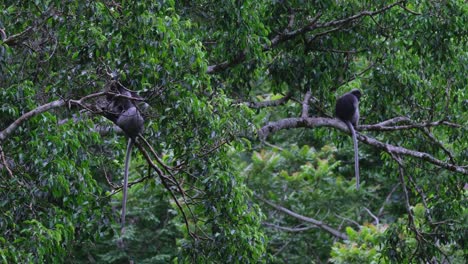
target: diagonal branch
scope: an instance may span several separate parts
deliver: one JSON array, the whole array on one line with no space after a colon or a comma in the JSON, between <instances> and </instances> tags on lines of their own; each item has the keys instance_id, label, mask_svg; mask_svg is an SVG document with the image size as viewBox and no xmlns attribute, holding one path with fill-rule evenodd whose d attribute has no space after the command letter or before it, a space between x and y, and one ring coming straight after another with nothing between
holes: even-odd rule
<instances>
[{"instance_id":1,"label":"diagonal branch","mask_svg":"<svg viewBox=\"0 0 468 264\"><path fill-rule=\"evenodd\" d=\"M3 39L3 43L8 45L11 46L17 45L19 43L24 39L28 37L26 36L31 32L32 32L34 28L31 26L19 33L12 35L4 40ZM4 30L2 30L3 34L1 34L5 36L5 34Z\"/></svg>"},{"instance_id":2,"label":"diagonal branch","mask_svg":"<svg viewBox=\"0 0 468 264\"><path fill-rule=\"evenodd\" d=\"M270 44L263 47L264 52L270 50L282 43L317 29L328 28L332 27L331 30L319 33L320 35L327 34L340 29L342 26L366 16L372 16L383 13L396 6L400 6L406 1L399 1L374 11L368 11L368 10L360 12L352 16L341 19L320 23L318 22L322 14L318 13L309 23L302 27L294 30L289 30L287 28L282 32L276 35L270 39ZM233 60L224 62L217 64L208 66L207 73L210 74L214 74L222 71L232 66L238 65L245 60L246 56L245 51L237 53ZM290 20L295 18L290 16ZM291 27L290 26L290 22L287 27Z\"/></svg>"},{"instance_id":3,"label":"diagonal branch","mask_svg":"<svg viewBox=\"0 0 468 264\"><path fill-rule=\"evenodd\" d=\"M40 114L56 108L62 107L68 104L71 105L78 105L84 108L90 108L83 104L83 101L96 97L102 96L106 94L105 92L99 92L92 94L88 95L78 100L68 100L62 99L51 102L40 106L22 115L6 128L0 132L0 142L4 141L7 138L23 123L33 117Z\"/></svg>"},{"instance_id":4,"label":"diagonal branch","mask_svg":"<svg viewBox=\"0 0 468 264\"><path fill-rule=\"evenodd\" d=\"M16 120L5 129L2 131L0 131L0 141L3 141L19 127L22 123L31 118L41 113L46 112L52 109L61 107L67 104L65 100L58 100L43 105L38 107L35 109L28 112L24 114Z\"/></svg>"},{"instance_id":5,"label":"diagonal branch","mask_svg":"<svg viewBox=\"0 0 468 264\"><path fill-rule=\"evenodd\" d=\"M339 231L327 225L321 221L308 217L298 214L288 209L273 203L273 202L267 200L257 195L255 195L255 197L277 210L287 214L302 221L310 223L324 230L334 236L341 239L346 240L349 238L346 234Z\"/></svg>"}]
</instances>

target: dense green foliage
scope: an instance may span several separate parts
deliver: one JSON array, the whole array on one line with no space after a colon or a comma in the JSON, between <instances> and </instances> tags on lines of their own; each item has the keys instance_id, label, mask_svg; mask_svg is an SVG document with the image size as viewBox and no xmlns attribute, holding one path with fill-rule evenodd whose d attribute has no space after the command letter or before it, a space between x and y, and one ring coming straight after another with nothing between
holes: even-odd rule
<instances>
[{"instance_id":1,"label":"dense green foliage","mask_svg":"<svg viewBox=\"0 0 468 264\"><path fill-rule=\"evenodd\" d=\"M466 263L468 146L468 66L468 6L463 0L409 1L204 1L55 1L51 0L23 1L0 1L0 263L173 263L379 263L408 262ZM113 71L123 85L139 93L146 101L144 136L154 151L142 143L132 156L126 235L120 235L121 184L126 139L97 109ZM355 190L352 141L343 124L332 117L336 97L356 87L363 91L359 132L362 188Z\"/></svg>"}]
</instances>

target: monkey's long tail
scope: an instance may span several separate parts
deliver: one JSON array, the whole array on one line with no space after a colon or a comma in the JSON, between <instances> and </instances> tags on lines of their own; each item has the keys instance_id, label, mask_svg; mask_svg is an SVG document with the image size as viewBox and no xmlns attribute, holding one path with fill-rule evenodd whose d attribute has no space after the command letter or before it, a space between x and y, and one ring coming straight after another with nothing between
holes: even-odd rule
<instances>
[{"instance_id":1,"label":"monkey's long tail","mask_svg":"<svg viewBox=\"0 0 468 264\"><path fill-rule=\"evenodd\" d=\"M346 123L348 127L351 132L353 141L354 149L354 153L355 169L356 187L356 189L359 189L360 187L359 165L358 146L356 134L355 130L351 122L347 121Z\"/></svg>"},{"instance_id":2,"label":"monkey's long tail","mask_svg":"<svg viewBox=\"0 0 468 264\"><path fill-rule=\"evenodd\" d=\"M131 157L131 151L134 143L134 139L129 138L128 144L127 147L125 163L124 175L123 196L122 204L121 223L121 236L123 236L125 232L125 227L126 207L127 199L128 179L129 165Z\"/></svg>"}]
</instances>

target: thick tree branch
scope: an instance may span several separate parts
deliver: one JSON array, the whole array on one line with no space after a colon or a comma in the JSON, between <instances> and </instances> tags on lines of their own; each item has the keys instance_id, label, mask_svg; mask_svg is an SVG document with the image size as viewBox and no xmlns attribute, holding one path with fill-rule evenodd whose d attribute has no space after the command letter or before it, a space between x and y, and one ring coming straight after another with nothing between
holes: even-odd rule
<instances>
[{"instance_id":1,"label":"thick tree branch","mask_svg":"<svg viewBox=\"0 0 468 264\"><path fill-rule=\"evenodd\" d=\"M333 127L348 133L350 132L344 123L337 119L324 118L320 117L314 117L312 118L288 118L278 121L269 123L261 128L258 132L259 138L264 141L270 134L284 129L299 128ZM375 139L361 134L357 134L357 139L360 141L394 155L402 155L409 156L427 161L428 162L448 170L464 174L468 174L468 170L465 167L447 163L437 159L427 153L412 150L381 142ZM425 124L420 126L432 125L432 126L444 124L444 120L440 122L434 122ZM411 126L400 126L399 129L404 129L418 127L418 125ZM357 129L360 130L362 126L358 126Z\"/></svg>"},{"instance_id":2,"label":"thick tree branch","mask_svg":"<svg viewBox=\"0 0 468 264\"><path fill-rule=\"evenodd\" d=\"M310 223L326 231L332 235L336 237L347 241L348 237L346 234L339 231L327 225L321 221L308 217L298 214L288 209L281 206L277 205L272 202L265 199L257 195L255 195L255 197L277 210L287 214L302 221Z\"/></svg>"}]
</instances>

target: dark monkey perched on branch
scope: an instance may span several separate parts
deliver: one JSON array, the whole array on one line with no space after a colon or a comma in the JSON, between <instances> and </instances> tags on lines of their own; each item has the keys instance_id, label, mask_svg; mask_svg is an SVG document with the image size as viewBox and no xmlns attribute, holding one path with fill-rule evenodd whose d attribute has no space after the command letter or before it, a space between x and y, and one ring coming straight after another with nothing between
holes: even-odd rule
<instances>
[{"instance_id":1,"label":"dark monkey perched on branch","mask_svg":"<svg viewBox=\"0 0 468 264\"><path fill-rule=\"evenodd\" d=\"M133 97L132 93L118 82L113 80L108 90L117 94L115 95L108 95L106 99L108 103L104 110L104 116L120 127L129 138L126 152L124 176L123 195L121 221L121 233L124 234L125 230L126 202L127 200L128 176L130 159L132 149L137 137L143 131L144 125L144 120L140 112L131 98L141 99L138 97Z\"/></svg>"},{"instance_id":2,"label":"dark monkey perched on branch","mask_svg":"<svg viewBox=\"0 0 468 264\"><path fill-rule=\"evenodd\" d=\"M360 90L355 89L350 92L345 94L339 98L336 103L335 112L336 116L341 120L345 122L352 135L354 146L355 173L356 181L356 187L358 190L360 185L359 172L359 168L358 147L355 129L354 128L358 125L359 117L359 102L361 95Z\"/></svg>"}]
</instances>

